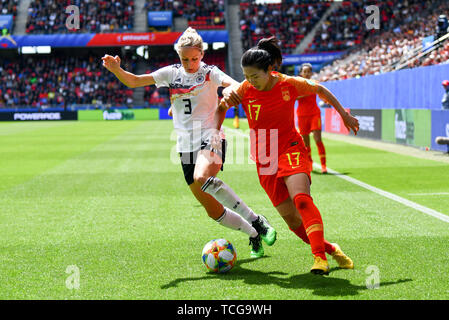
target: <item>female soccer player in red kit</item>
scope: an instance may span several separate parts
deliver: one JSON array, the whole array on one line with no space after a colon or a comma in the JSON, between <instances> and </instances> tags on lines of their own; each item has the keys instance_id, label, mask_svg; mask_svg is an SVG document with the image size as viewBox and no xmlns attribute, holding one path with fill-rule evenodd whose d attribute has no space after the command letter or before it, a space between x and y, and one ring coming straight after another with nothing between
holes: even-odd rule
<instances>
[{"instance_id":1,"label":"female soccer player in red kit","mask_svg":"<svg viewBox=\"0 0 449 320\"><path fill-rule=\"evenodd\" d=\"M145 75L135 75L120 68L120 58L106 55L102 58L103 66L116 75L119 80L129 87L138 87L152 85L169 88L171 105L170 111L177 135L177 146L186 183L194 196L201 204L209 216L221 225L234 230L240 230L248 235L251 247L250 257L257 258L264 256L263 241L272 246L276 240L276 230L270 226L265 217L258 215L247 206L244 202L227 184L216 176L221 169L225 159L226 147L224 135L222 141L223 147L219 154L210 148L210 139L214 132L214 115L218 105L217 88L221 86L226 87L237 82L225 74L215 66L206 65L202 60L205 53L203 49L203 40L196 30L188 27L178 40L177 47L180 63L167 66ZM202 186L207 181L208 188L206 192L202 191Z\"/></svg>"},{"instance_id":2,"label":"female soccer player in red kit","mask_svg":"<svg viewBox=\"0 0 449 320\"><path fill-rule=\"evenodd\" d=\"M290 77L273 70L282 63L282 54L275 37L260 40L257 46L245 52L241 59L241 63L246 80L236 87L223 91L224 97L215 115L216 129L220 129L228 108L241 102L248 119L251 132L250 136L252 157L255 159L260 183L275 207L292 231L305 242L310 244L314 260L311 272L317 274L329 274L329 266L325 253L331 254L341 268L353 268L353 261L346 256L337 244L332 244L324 239L323 223L320 212L315 205L310 193L310 165L304 143L294 124L294 106L296 97L316 94L324 101L335 107L341 116L345 125L356 133L359 127L357 119L346 112L332 93L323 86L312 81L299 77ZM212 138L214 147L219 148L219 134Z\"/></svg>"},{"instance_id":3,"label":"female soccer player in red kit","mask_svg":"<svg viewBox=\"0 0 449 320\"><path fill-rule=\"evenodd\" d=\"M297 99L298 103L297 113L298 127L308 153L308 157L312 165L313 162L311 154L310 138L309 137L310 133L312 133L317 147L320 158L322 174L327 173L325 148L321 138L321 132L322 128L321 119L321 112L316 102L317 94L311 94L313 95L302 96ZM313 74L312 69L312 65L308 63L304 63L301 67L300 72L300 76L306 79L311 79Z\"/></svg>"}]
</instances>

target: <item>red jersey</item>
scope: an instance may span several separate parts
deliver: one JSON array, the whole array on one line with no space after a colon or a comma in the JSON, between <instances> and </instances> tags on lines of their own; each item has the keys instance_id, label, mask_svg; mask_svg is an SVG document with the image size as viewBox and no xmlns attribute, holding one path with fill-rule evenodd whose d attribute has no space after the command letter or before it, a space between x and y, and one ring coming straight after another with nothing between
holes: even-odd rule
<instances>
[{"instance_id":1,"label":"red jersey","mask_svg":"<svg viewBox=\"0 0 449 320\"><path fill-rule=\"evenodd\" d=\"M242 82L237 92L242 99L242 105L247 117L250 129L251 149L252 158L259 164L266 164L278 157L292 146L297 145L306 152L303 141L295 127L294 116L294 107L297 97L316 94L318 89L316 82L299 77L292 77L276 72L272 72L273 76L278 78L277 82L271 90L267 91L259 91L255 88L247 81Z\"/></svg>"},{"instance_id":2,"label":"red jersey","mask_svg":"<svg viewBox=\"0 0 449 320\"><path fill-rule=\"evenodd\" d=\"M318 106L316 100L317 96L318 95L315 94L311 95L305 96L298 98L298 101L297 116L310 116L314 115L321 114L321 112Z\"/></svg>"}]
</instances>

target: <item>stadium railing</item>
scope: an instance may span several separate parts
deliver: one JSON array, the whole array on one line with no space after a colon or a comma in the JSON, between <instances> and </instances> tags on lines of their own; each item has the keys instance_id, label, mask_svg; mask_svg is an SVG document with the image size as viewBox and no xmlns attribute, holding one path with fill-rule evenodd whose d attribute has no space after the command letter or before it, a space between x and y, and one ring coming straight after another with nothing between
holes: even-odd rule
<instances>
[{"instance_id":1,"label":"stadium railing","mask_svg":"<svg viewBox=\"0 0 449 320\"><path fill-rule=\"evenodd\" d=\"M402 60L397 61L391 65L387 69L387 71L394 71L401 70L405 68L409 65L431 53L439 48L439 46L449 39L449 33L447 33L447 34L436 40L430 44L431 45L425 47L421 46L415 49L407 60L403 62L400 61Z\"/></svg>"}]
</instances>

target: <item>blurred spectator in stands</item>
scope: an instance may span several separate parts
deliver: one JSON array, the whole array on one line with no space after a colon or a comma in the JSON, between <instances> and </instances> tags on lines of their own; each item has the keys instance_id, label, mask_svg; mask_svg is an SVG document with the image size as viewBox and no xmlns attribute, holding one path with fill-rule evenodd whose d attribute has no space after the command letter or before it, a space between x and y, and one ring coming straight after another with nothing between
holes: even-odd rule
<instances>
[{"instance_id":1,"label":"blurred spectator in stands","mask_svg":"<svg viewBox=\"0 0 449 320\"><path fill-rule=\"evenodd\" d=\"M449 80L444 80L442 83L443 87L445 91L445 92L442 99L442 109L447 110L449 110Z\"/></svg>"},{"instance_id":2,"label":"blurred spectator in stands","mask_svg":"<svg viewBox=\"0 0 449 320\"><path fill-rule=\"evenodd\" d=\"M292 53L304 37L320 19L330 5L330 2L318 1L312 1L308 2L302 1L282 1L281 3L259 4L254 0L240 1L240 24L242 45L245 50L257 44L259 39L275 34L280 41L284 53Z\"/></svg>"},{"instance_id":3,"label":"blurred spectator in stands","mask_svg":"<svg viewBox=\"0 0 449 320\"><path fill-rule=\"evenodd\" d=\"M13 24L14 26L14 21L17 15L17 11L18 1L20 0L0 0L0 15L13 15ZM9 31L7 28L2 29L1 32L2 36L8 36L12 31L13 25Z\"/></svg>"},{"instance_id":4,"label":"blurred spectator in stands","mask_svg":"<svg viewBox=\"0 0 449 320\"><path fill-rule=\"evenodd\" d=\"M0 3L0 14L5 15L11 14L15 17L17 14L17 8L19 0L1 0Z\"/></svg>"},{"instance_id":5,"label":"blurred spectator in stands","mask_svg":"<svg viewBox=\"0 0 449 320\"><path fill-rule=\"evenodd\" d=\"M90 104L107 103L116 106L121 106L132 102L133 91L128 89L112 77L96 66L92 61L99 58L92 56L87 57L61 56L31 56L23 57L18 60L0 59L0 106L17 107L29 107L60 106L78 104ZM135 64L126 60L129 65L129 70L133 70Z\"/></svg>"},{"instance_id":6,"label":"blurred spectator in stands","mask_svg":"<svg viewBox=\"0 0 449 320\"><path fill-rule=\"evenodd\" d=\"M438 17L437 25L436 29L437 37L438 40L440 38L449 32L449 23L447 18L446 15L443 14Z\"/></svg>"},{"instance_id":7,"label":"blurred spectator in stands","mask_svg":"<svg viewBox=\"0 0 449 320\"><path fill-rule=\"evenodd\" d=\"M80 30L68 30L65 24L68 15L61 9L69 5L71 1L63 0L32 0L28 9L28 17L26 25L26 33L66 33L71 31L75 31L80 33L123 32L130 31L133 29L134 11L134 2L126 0L96 1L85 0L76 2L80 10Z\"/></svg>"},{"instance_id":8,"label":"blurred spectator in stands","mask_svg":"<svg viewBox=\"0 0 449 320\"><path fill-rule=\"evenodd\" d=\"M188 25L193 27L196 29L224 29L225 27L224 15L225 9L224 0L186 0L182 1L164 0L147 0L144 7L148 11L172 11L174 17L183 17L187 19Z\"/></svg>"},{"instance_id":9,"label":"blurred spectator in stands","mask_svg":"<svg viewBox=\"0 0 449 320\"><path fill-rule=\"evenodd\" d=\"M400 2L394 3L395 7L389 8L395 18L387 22L382 18L382 32L372 32L367 34L360 45L349 51L342 58L323 68L316 77L320 82L373 75L405 68L432 65L449 62L449 40L433 51L418 57L423 47L423 39L428 36L435 35L435 25L437 25L440 13L449 11L449 2L444 0L427 1L419 0L409 0L407 8ZM390 6L389 1L384 3Z\"/></svg>"}]
</instances>

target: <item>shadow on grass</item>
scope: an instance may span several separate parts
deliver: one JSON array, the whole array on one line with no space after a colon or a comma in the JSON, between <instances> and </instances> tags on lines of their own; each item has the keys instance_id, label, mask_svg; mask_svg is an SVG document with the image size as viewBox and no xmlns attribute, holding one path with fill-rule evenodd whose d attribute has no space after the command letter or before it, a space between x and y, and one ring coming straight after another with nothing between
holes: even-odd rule
<instances>
[{"instance_id":1,"label":"shadow on grass","mask_svg":"<svg viewBox=\"0 0 449 320\"><path fill-rule=\"evenodd\" d=\"M311 174L321 175L326 176L324 175L335 176L344 176L344 175L348 176L352 173L348 172L336 173L326 172L328 173L322 173L322 172L317 170L313 170L312 172L311 170Z\"/></svg>"},{"instance_id":2,"label":"shadow on grass","mask_svg":"<svg viewBox=\"0 0 449 320\"><path fill-rule=\"evenodd\" d=\"M229 281L241 280L248 285L276 285L282 288L289 289L304 289L313 290L312 294L318 296L336 297L343 296L354 296L365 290L370 290L365 285L360 286L351 284L349 280L332 277L332 272L341 269L337 267L331 268L329 276L321 276L310 273L288 276L288 274L280 271L263 272L242 267L243 264L247 264L256 261L269 258L269 255L258 259L245 259L238 262L230 272L223 274L208 273L204 276L200 277L180 278L176 279L165 285L161 286L161 290L176 287L181 283L193 281L212 280L220 279L221 280L231 280ZM413 281L412 279L398 279L400 280L389 282L381 282L379 287L394 285L406 282Z\"/></svg>"}]
</instances>

